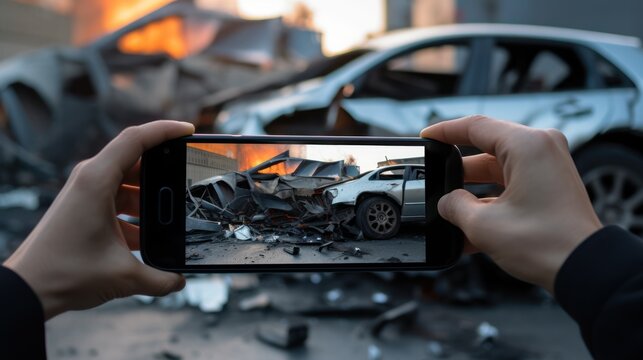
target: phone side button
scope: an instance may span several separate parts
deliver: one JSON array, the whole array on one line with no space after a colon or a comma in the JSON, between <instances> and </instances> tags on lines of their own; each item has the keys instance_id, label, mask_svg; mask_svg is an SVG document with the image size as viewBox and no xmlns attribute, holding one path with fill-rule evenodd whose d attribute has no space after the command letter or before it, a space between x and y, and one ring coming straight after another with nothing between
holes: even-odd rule
<instances>
[{"instance_id":1,"label":"phone side button","mask_svg":"<svg viewBox=\"0 0 643 360\"><path fill-rule=\"evenodd\" d=\"M159 190L158 213L158 220L160 224L165 225L169 225L173 220L173 192L171 188L167 187L164 187Z\"/></svg>"}]
</instances>

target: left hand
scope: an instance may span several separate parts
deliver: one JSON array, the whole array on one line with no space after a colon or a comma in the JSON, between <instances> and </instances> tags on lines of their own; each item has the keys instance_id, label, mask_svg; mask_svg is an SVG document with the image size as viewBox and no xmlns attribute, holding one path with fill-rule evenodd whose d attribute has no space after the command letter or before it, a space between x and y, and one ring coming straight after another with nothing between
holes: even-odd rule
<instances>
[{"instance_id":1,"label":"left hand","mask_svg":"<svg viewBox=\"0 0 643 360\"><path fill-rule=\"evenodd\" d=\"M139 227L117 220L117 214L139 215L138 162L144 151L167 140L192 134L195 128L192 124L174 121L157 121L139 126L127 128L95 156L78 164L58 196L34 230L4 265L19 274L33 289L42 303L46 320L65 311L91 308L113 299L138 294L161 296L183 288L185 281L182 275L158 270L139 262L130 252L139 248Z\"/></svg>"}]
</instances>

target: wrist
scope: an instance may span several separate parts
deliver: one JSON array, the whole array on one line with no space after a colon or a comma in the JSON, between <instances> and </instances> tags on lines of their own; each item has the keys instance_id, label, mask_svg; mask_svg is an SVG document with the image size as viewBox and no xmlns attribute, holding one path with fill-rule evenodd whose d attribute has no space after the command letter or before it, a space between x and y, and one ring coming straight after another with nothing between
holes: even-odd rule
<instances>
[{"instance_id":1,"label":"wrist","mask_svg":"<svg viewBox=\"0 0 643 360\"><path fill-rule=\"evenodd\" d=\"M63 291L63 281L55 279L55 276L43 276L39 274L39 265L35 264L29 267L23 266L20 261L10 257L3 265L18 275L32 290L40 302L43 312L45 321L65 311L66 311L65 291Z\"/></svg>"}]
</instances>

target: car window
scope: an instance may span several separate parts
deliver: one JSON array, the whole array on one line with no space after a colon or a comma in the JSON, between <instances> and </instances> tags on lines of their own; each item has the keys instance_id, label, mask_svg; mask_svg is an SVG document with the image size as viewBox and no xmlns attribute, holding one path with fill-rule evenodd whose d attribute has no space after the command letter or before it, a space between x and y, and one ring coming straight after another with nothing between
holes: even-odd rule
<instances>
[{"instance_id":1,"label":"car window","mask_svg":"<svg viewBox=\"0 0 643 360\"><path fill-rule=\"evenodd\" d=\"M603 87L608 88L622 88L635 87L631 80L625 75L615 66L605 59L597 55L596 56L596 70L601 81Z\"/></svg>"},{"instance_id":2,"label":"car window","mask_svg":"<svg viewBox=\"0 0 643 360\"><path fill-rule=\"evenodd\" d=\"M404 177L404 173L405 169L403 168L395 168L391 169L386 169L379 172L378 172L374 178L371 179L375 180L402 180Z\"/></svg>"},{"instance_id":3,"label":"car window","mask_svg":"<svg viewBox=\"0 0 643 360\"><path fill-rule=\"evenodd\" d=\"M415 168L412 173L410 177L410 180L424 180L425 178L425 170L420 168Z\"/></svg>"},{"instance_id":4,"label":"car window","mask_svg":"<svg viewBox=\"0 0 643 360\"><path fill-rule=\"evenodd\" d=\"M498 42L492 51L488 92L494 94L533 93L583 89L587 87L587 70L574 49L561 45L542 45L525 43L505 42Z\"/></svg>"},{"instance_id":5,"label":"car window","mask_svg":"<svg viewBox=\"0 0 643 360\"><path fill-rule=\"evenodd\" d=\"M365 75L354 97L383 97L404 100L409 100L456 95L462 78L467 66L470 54L468 44L444 44L436 46L432 46L412 51L393 58L373 69Z\"/></svg>"}]
</instances>

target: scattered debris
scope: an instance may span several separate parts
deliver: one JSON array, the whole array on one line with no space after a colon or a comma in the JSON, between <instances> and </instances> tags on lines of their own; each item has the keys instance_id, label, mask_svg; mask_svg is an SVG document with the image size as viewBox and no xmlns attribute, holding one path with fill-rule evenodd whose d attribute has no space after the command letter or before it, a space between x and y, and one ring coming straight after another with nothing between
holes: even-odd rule
<instances>
[{"instance_id":1,"label":"scattered debris","mask_svg":"<svg viewBox=\"0 0 643 360\"><path fill-rule=\"evenodd\" d=\"M271 301L269 295L266 293L259 293L257 295L243 299L239 303L239 309L242 311L247 311L259 309L264 309L270 306Z\"/></svg>"},{"instance_id":2,"label":"scattered debris","mask_svg":"<svg viewBox=\"0 0 643 360\"><path fill-rule=\"evenodd\" d=\"M278 321L267 322L259 326L256 333L258 339L268 344L281 348L288 349L303 346L308 338L308 325L304 320L298 319L282 319Z\"/></svg>"},{"instance_id":3,"label":"scattered debris","mask_svg":"<svg viewBox=\"0 0 643 360\"><path fill-rule=\"evenodd\" d=\"M236 291L244 291L254 289L258 287L260 283L259 278L256 274L232 274L228 276L230 289Z\"/></svg>"},{"instance_id":4,"label":"scattered debris","mask_svg":"<svg viewBox=\"0 0 643 360\"><path fill-rule=\"evenodd\" d=\"M154 357L155 359L164 360L182 360L183 358L182 356L173 352L166 350L163 351L159 353L157 353Z\"/></svg>"},{"instance_id":5,"label":"scattered debris","mask_svg":"<svg viewBox=\"0 0 643 360\"><path fill-rule=\"evenodd\" d=\"M252 236L251 229L249 226L245 225L241 225L233 230L233 233L236 239L244 241L253 239Z\"/></svg>"},{"instance_id":6,"label":"scattered debris","mask_svg":"<svg viewBox=\"0 0 643 360\"><path fill-rule=\"evenodd\" d=\"M228 301L228 285L222 276L209 276L207 277L200 277L192 278L186 281L186 287L179 293L184 295L188 305L197 307L202 311L208 313L221 311Z\"/></svg>"},{"instance_id":7,"label":"scattered debris","mask_svg":"<svg viewBox=\"0 0 643 360\"><path fill-rule=\"evenodd\" d=\"M295 256L299 255L300 251L300 248L297 246L293 246L295 247L289 248L290 247L283 248L283 251L294 256Z\"/></svg>"},{"instance_id":8,"label":"scattered debris","mask_svg":"<svg viewBox=\"0 0 643 360\"><path fill-rule=\"evenodd\" d=\"M0 194L0 208L8 209L9 208L23 208L29 210L36 210L40 206L39 195L37 191L33 189L23 188L17 188L1 193Z\"/></svg>"},{"instance_id":9,"label":"scattered debris","mask_svg":"<svg viewBox=\"0 0 643 360\"><path fill-rule=\"evenodd\" d=\"M381 360L382 358L382 353L380 349L377 345L371 343L368 347L368 360Z\"/></svg>"},{"instance_id":10,"label":"scattered debris","mask_svg":"<svg viewBox=\"0 0 643 360\"><path fill-rule=\"evenodd\" d=\"M492 325L487 322L483 322L476 328L477 337L475 341L476 345L482 347L491 346L498 339L499 333L498 329Z\"/></svg>"},{"instance_id":11,"label":"scattered debris","mask_svg":"<svg viewBox=\"0 0 643 360\"><path fill-rule=\"evenodd\" d=\"M416 318L419 306L418 301L411 301L387 311L376 318L373 321L370 332L373 337L378 337L385 326L393 322L403 322L412 321Z\"/></svg>"},{"instance_id":12,"label":"scattered debris","mask_svg":"<svg viewBox=\"0 0 643 360\"><path fill-rule=\"evenodd\" d=\"M382 292L374 292L371 297L371 301L376 304L387 304L389 301L389 296L386 294Z\"/></svg>"},{"instance_id":13,"label":"scattered debris","mask_svg":"<svg viewBox=\"0 0 643 360\"><path fill-rule=\"evenodd\" d=\"M342 298L343 294L343 291L340 289L332 289L326 293L325 297L328 302L333 303L338 301Z\"/></svg>"},{"instance_id":14,"label":"scattered debris","mask_svg":"<svg viewBox=\"0 0 643 360\"><path fill-rule=\"evenodd\" d=\"M448 356L448 355L445 350L444 347L439 341L432 340L427 343L426 348L427 353L432 357L430 358L443 358Z\"/></svg>"}]
</instances>

